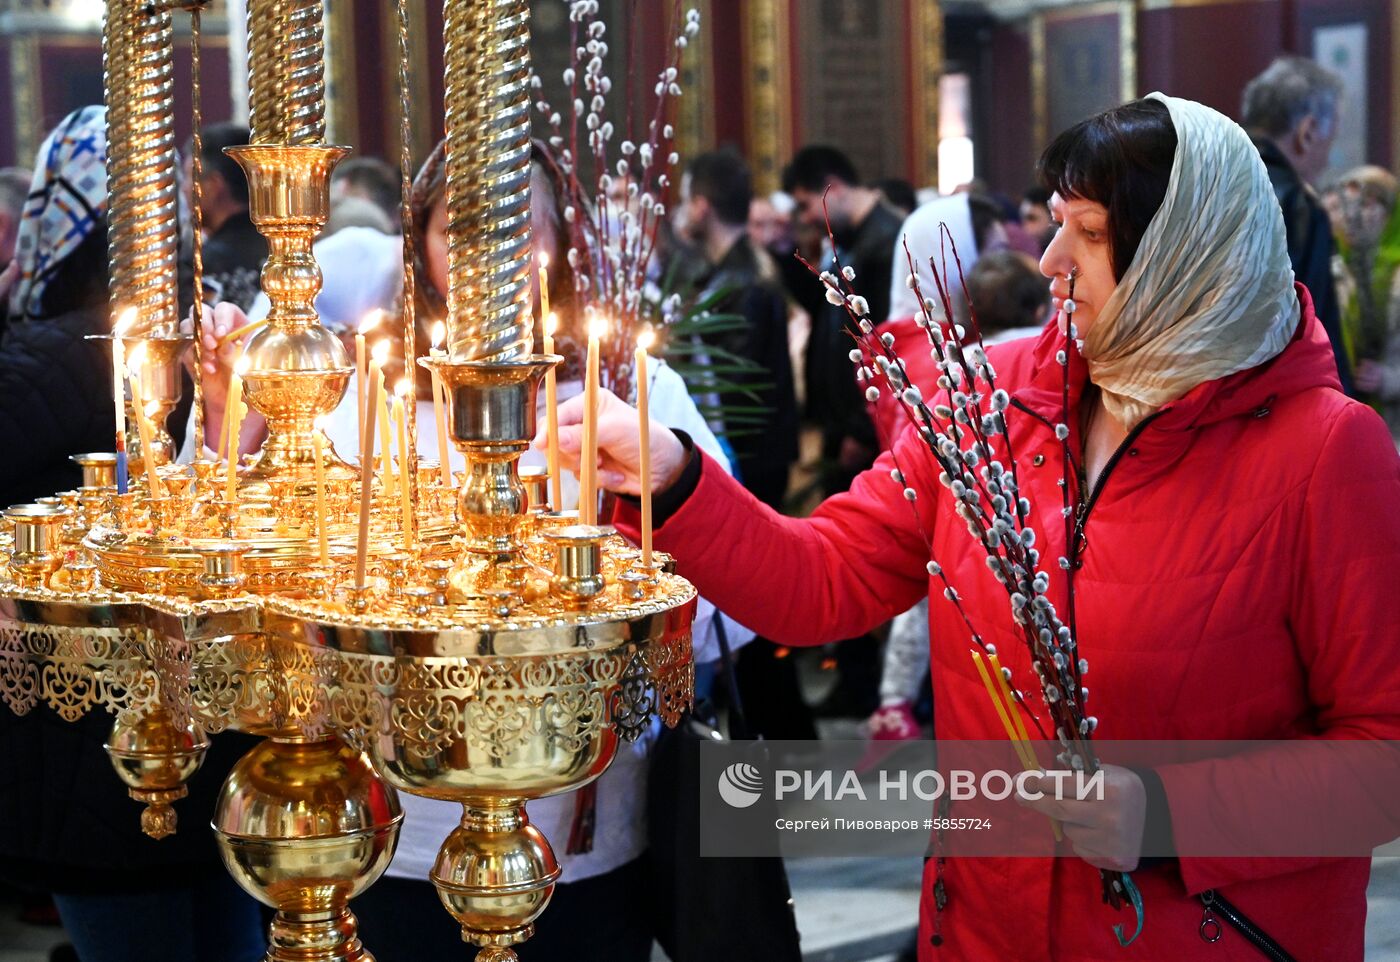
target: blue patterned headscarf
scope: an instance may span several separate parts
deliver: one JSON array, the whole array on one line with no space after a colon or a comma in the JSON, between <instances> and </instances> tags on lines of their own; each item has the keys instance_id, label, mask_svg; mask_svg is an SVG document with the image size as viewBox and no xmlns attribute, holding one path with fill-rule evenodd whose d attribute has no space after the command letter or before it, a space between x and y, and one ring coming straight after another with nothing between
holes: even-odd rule
<instances>
[{"instance_id":1,"label":"blue patterned headscarf","mask_svg":"<svg viewBox=\"0 0 1400 962\"><path fill-rule=\"evenodd\" d=\"M31 320L40 314L44 292L54 271L94 230L105 223L107 196L106 161L107 157L106 108L93 106L78 109L63 120L39 149L34 176L18 230L15 257L21 272L10 298L9 321Z\"/></svg>"}]
</instances>

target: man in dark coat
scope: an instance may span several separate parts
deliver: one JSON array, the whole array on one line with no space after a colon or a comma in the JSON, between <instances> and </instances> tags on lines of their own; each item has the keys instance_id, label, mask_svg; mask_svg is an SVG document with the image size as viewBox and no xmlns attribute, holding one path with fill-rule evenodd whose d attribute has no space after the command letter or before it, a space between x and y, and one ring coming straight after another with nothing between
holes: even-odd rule
<instances>
[{"instance_id":1,"label":"man in dark coat","mask_svg":"<svg viewBox=\"0 0 1400 962\"><path fill-rule=\"evenodd\" d=\"M1327 169L1329 152L1337 132L1341 82L1337 76L1306 57L1280 57L1245 87L1241 117L1262 157L1284 215L1288 250L1296 279L1310 289L1316 313L1330 337L1344 392L1353 395L1350 365L1345 352L1340 328L1341 311L1330 266L1336 251L1330 220L1312 186Z\"/></svg>"},{"instance_id":2,"label":"man in dark coat","mask_svg":"<svg viewBox=\"0 0 1400 962\"><path fill-rule=\"evenodd\" d=\"M735 454L740 481L759 499L780 510L787 487L790 468L798 455L798 416L788 344L786 305L771 258L750 242L746 229L752 192L749 170L741 157L727 150L701 154L690 163L683 178L678 228L706 262L707 270L701 285L701 301L720 295L714 311L743 316L744 329L705 336L708 344L754 364L753 373L727 375L723 379L751 385L756 398L732 392L720 395L719 402L767 409L762 426L738 422L721 424L722 432Z\"/></svg>"},{"instance_id":3,"label":"man in dark coat","mask_svg":"<svg viewBox=\"0 0 1400 962\"><path fill-rule=\"evenodd\" d=\"M246 145L249 141L249 128L235 123L221 123L203 130L201 157L202 168L200 208L205 238L202 253L205 302L228 301L247 311L260 291L260 272L269 252L266 240L257 230L250 219L248 185L243 169L224 152L225 148ZM184 184L191 183L193 169L186 151Z\"/></svg>"},{"instance_id":4,"label":"man in dark coat","mask_svg":"<svg viewBox=\"0 0 1400 962\"><path fill-rule=\"evenodd\" d=\"M800 151L783 173L783 188L795 198L798 221L825 229L828 216L841 263L855 270L854 287L868 302L873 320L883 322L888 313L894 247L903 218L883 201L878 190L861 185L853 164L842 152L831 147L809 146ZM827 496L847 489L854 476L872 464L879 447L863 393L857 385L849 355L854 343L848 327L850 321L843 309L825 302L813 317L806 366L808 415L823 428L823 459L829 467L823 486Z\"/></svg>"}]
</instances>

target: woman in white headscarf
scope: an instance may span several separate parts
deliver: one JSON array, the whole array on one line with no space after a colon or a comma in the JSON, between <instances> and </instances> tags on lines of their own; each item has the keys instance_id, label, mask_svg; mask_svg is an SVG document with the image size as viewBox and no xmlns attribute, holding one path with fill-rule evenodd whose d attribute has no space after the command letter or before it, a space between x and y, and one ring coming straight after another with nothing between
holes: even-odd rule
<instances>
[{"instance_id":1,"label":"woman in white headscarf","mask_svg":"<svg viewBox=\"0 0 1400 962\"><path fill-rule=\"evenodd\" d=\"M1053 857L928 859L921 915L920 959L1114 960L1361 959L1370 858L1327 858L1306 832L1280 833L1274 818L1304 810L1356 831L1366 850L1399 834L1393 765L1379 789L1376 769L1295 771L1298 748L1337 739L1400 740L1400 598L1392 576L1400 562L1400 460L1378 415L1341 394L1332 353L1307 291L1292 282L1280 213L1258 154L1239 126L1201 104L1155 95L1102 113L1063 133L1046 151L1040 168L1061 228L1040 263L1060 310L1040 336L990 348L1020 481L1049 578L1046 596L1063 612L1073 595L1077 650L1093 670L1095 740L1284 740L1245 759L1123 767L1105 764L1102 798L1029 801L1064 827ZM1006 596L960 518L928 446L911 426L848 493L827 500L810 519L783 518L762 507L682 439L654 422L650 442L661 547L677 556L679 573L761 636L786 645L855 636L929 594L935 722L940 739L1006 738L968 654L968 625L926 565L936 556L980 638L995 645L1037 720L1046 710ZM636 413L606 396L598 426L602 483L625 495L638 492ZM1136 921L1103 907L1098 871L1130 872L1146 912L1136 943L1124 951L1109 922L1131 935ZM581 405L561 409L561 448L577 461ZM637 513L624 498L615 524L635 534ZM1066 332L1072 276L1075 331ZM1219 857L1223 851L1276 857Z\"/></svg>"}]
</instances>

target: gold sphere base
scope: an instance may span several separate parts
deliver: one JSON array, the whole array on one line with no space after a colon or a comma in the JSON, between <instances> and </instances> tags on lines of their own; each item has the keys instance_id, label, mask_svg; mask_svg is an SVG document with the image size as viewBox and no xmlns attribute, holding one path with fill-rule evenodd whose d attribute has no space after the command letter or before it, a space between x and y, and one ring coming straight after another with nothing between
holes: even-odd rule
<instances>
[{"instance_id":1,"label":"gold sphere base","mask_svg":"<svg viewBox=\"0 0 1400 962\"><path fill-rule=\"evenodd\" d=\"M231 771L221 791L213 823L223 861L237 883L257 899L277 910L271 928L267 962L372 962L373 958L358 939L356 920L346 904L379 878L393 857L403 816L395 792L376 774L367 757L334 737L310 742L270 739L253 748Z\"/></svg>"},{"instance_id":2,"label":"gold sphere base","mask_svg":"<svg viewBox=\"0 0 1400 962\"><path fill-rule=\"evenodd\" d=\"M173 834L177 826L177 816L171 804L187 795L186 781L199 769L209 744L208 737L193 723L176 724L168 711L158 710L134 722L117 721L104 747L115 770L127 787L131 797L146 806L141 815L142 831L153 839L163 839Z\"/></svg>"},{"instance_id":3,"label":"gold sphere base","mask_svg":"<svg viewBox=\"0 0 1400 962\"><path fill-rule=\"evenodd\" d=\"M462 926L463 940L484 948L477 958L507 960L517 957L508 947L527 940L534 933L534 921L546 908L561 870L546 837L528 821L522 800L485 798L466 803L461 824L447 838L429 875L444 906Z\"/></svg>"}]
</instances>

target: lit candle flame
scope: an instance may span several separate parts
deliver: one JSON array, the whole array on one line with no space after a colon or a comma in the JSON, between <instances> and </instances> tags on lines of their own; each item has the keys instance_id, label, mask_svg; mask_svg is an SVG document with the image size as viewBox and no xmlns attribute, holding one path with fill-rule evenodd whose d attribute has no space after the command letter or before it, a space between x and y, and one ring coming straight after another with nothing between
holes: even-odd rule
<instances>
[{"instance_id":1,"label":"lit candle flame","mask_svg":"<svg viewBox=\"0 0 1400 962\"><path fill-rule=\"evenodd\" d=\"M358 333L362 335L366 334L373 330L382 320L385 312L380 309L376 309L367 314L358 327Z\"/></svg>"},{"instance_id":2,"label":"lit candle flame","mask_svg":"<svg viewBox=\"0 0 1400 962\"><path fill-rule=\"evenodd\" d=\"M407 398L410 389L410 385L408 380L405 378L399 381L395 388L395 393L398 398Z\"/></svg>"},{"instance_id":3,"label":"lit candle flame","mask_svg":"<svg viewBox=\"0 0 1400 962\"><path fill-rule=\"evenodd\" d=\"M134 376L139 376L139 373L144 364L147 349L145 343L140 343L133 349L128 357L127 364L129 373Z\"/></svg>"},{"instance_id":4,"label":"lit candle flame","mask_svg":"<svg viewBox=\"0 0 1400 962\"><path fill-rule=\"evenodd\" d=\"M249 359L243 354L234 365L234 370L240 377L244 377L247 373L250 365Z\"/></svg>"},{"instance_id":5,"label":"lit candle flame","mask_svg":"<svg viewBox=\"0 0 1400 962\"><path fill-rule=\"evenodd\" d=\"M127 307L119 316L114 326L113 331L114 335L121 336L133 325L138 315L136 307Z\"/></svg>"},{"instance_id":6,"label":"lit candle flame","mask_svg":"<svg viewBox=\"0 0 1400 962\"><path fill-rule=\"evenodd\" d=\"M644 351L649 351L656 341L654 330L648 326L639 333L637 340L637 347Z\"/></svg>"},{"instance_id":7,"label":"lit candle flame","mask_svg":"<svg viewBox=\"0 0 1400 962\"><path fill-rule=\"evenodd\" d=\"M371 350L372 361L382 367L386 362L389 356L390 348L387 341L380 341L375 344Z\"/></svg>"},{"instance_id":8,"label":"lit candle flame","mask_svg":"<svg viewBox=\"0 0 1400 962\"><path fill-rule=\"evenodd\" d=\"M437 321L432 325L431 332L431 338L432 346L435 350L441 348L445 340L446 332L446 327L445 323L441 321Z\"/></svg>"},{"instance_id":9,"label":"lit candle flame","mask_svg":"<svg viewBox=\"0 0 1400 962\"><path fill-rule=\"evenodd\" d=\"M160 401L156 400L152 400L144 406L144 411L147 418L152 419L158 414L161 406Z\"/></svg>"},{"instance_id":10,"label":"lit candle flame","mask_svg":"<svg viewBox=\"0 0 1400 962\"><path fill-rule=\"evenodd\" d=\"M552 337L558 332L558 317L556 312L551 311L545 318L543 328L546 335Z\"/></svg>"},{"instance_id":11,"label":"lit candle flame","mask_svg":"<svg viewBox=\"0 0 1400 962\"><path fill-rule=\"evenodd\" d=\"M601 340L607 336L608 330L608 324L605 318L596 317L589 322L589 333L591 337Z\"/></svg>"},{"instance_id":12,"label":"lit candle flame","mask_svg":"<svg viewBox=\"0 0 1400 962\"><path fill-rule=\"evenodd\" d=\"M549 267L550 259L548 252L541 252L538 259L540 267L546 269Z\"/></svg>"},{"instance_id":13,"label":"lit candle flame","mask_svg":"<svg viewBox=\"0 0 1400 962\"><path fill-rule=\"evenodd\" d=\"M316 431L323 432L327 431L330 421L329 416L323 415L314 419L313 424Z\"/></svg>"}]
</instances>

